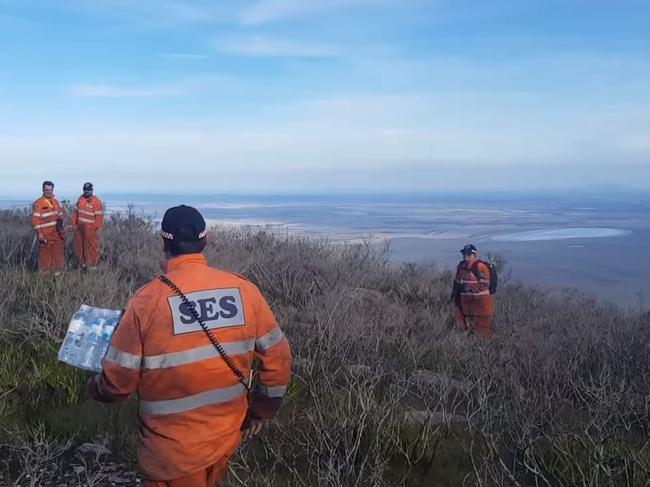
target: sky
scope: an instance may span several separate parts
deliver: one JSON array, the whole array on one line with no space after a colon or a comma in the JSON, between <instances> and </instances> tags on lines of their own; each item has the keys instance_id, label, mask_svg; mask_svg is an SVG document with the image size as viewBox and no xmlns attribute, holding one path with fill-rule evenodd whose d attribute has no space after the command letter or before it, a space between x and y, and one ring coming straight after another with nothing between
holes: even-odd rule
<instances>
[{"instance_id":1,"label":"sky","mask_svg":"<svg viewBox=\"0 0 650 487\"><path fill-rule=\"evenodd\" d=\"M94 181L97 192L260 193L565 190L584 187L650 189L650 1L640 0L141 0L0 0L0 198L39 194L41 181L51 178L62 192L78 191L85 180Z\"/></svg>"}]
</instances>

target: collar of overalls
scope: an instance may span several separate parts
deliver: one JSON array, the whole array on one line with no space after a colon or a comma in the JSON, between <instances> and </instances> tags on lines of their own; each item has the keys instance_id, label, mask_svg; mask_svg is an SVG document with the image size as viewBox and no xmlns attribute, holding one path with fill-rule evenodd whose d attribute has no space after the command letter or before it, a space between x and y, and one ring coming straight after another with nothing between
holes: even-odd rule
<instances>
[{"instance_id":1,"label":"collar of overalls","mask_svg":"<svg viewBox=\"0 0 650 487\"><path fill-rule=\"evenodd\" d=\"M167 272L175 270L185 266L189 264L194 264L207 265L207 261L203 255L199 253L193 254L188 254L175 257L171 259L167 262Z\"/></svg>"}]
</instances>

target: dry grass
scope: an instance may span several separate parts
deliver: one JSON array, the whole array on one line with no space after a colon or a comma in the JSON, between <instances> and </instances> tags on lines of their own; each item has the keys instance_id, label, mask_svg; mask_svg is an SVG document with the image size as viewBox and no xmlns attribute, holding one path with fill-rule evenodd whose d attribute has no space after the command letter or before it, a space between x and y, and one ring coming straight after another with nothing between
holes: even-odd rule
<instances>
[{"instance_id":1,"label":"dry grass","mask_svg":"<svg viewBox=\"0 0 650 487\"><path fill-rule=\"evenodd\" d=\"M553 296L543 290L511 282L502 287L497 299L496 338L487 342L449 330L449 274L411 265L392 267L372 245L343 246L260 230L219 228L213 232L206 254L211 264L244 274L257 284L268 298L289 338L296 358L293 378L284 410L259 438L241 448L233 463L228 486L397 486L401 485L650 486L650 314L608 306L570 292ZM87 441L102 442L113 451L112 461L132 462L136 429L134 402L108 407L84 400L82 393L83 374L56 363L55 356L71 313L82 303L116 308L123 307L130 294L157 273L160 244L149 221L134 213L112 217L104 232L105 262L98 274L84 274L72 269L59 281L35 273L27 215L7 213L0 216L0 314L0 426L7 434L0 436L0 465L5 465L0 484L27 485L25 475L39 456L50 458L59 453L74 463L74 446ZM92 472L92 485L108 485L100 463Z\"/></svg>"}]
</instances>

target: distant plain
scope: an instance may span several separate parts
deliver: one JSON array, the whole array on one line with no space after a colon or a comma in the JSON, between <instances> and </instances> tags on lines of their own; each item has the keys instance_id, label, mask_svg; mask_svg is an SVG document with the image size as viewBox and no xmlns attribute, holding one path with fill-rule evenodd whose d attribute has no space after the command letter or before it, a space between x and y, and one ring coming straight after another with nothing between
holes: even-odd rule
<instances>
[{"instance_id":1,"label":"distant plain","mask_svg":"<svg viewBox=\"0 0 650 487\"><path fill-rule=\"evenodd\" d=\"M167 206L183 203L197 206L211 222L232 225L268 225L279 231L285 231L338 241L355 241L369 237L378 246L390 241L389 259L395 263L414 262L452 269L460 257L458 250L467 243L475 243L484 256L497 254L507 262L507 268L513 279L554 288L574 288L612 302L628 306L648 305L650 298L650 195L642 193L591 191L566 194L431 195L250 195L103 195L110 211L124 211L130 203L139 210L159 219ZM0 201L1 207L22 206L26 201Z\"/></svg>"}]
</instances>

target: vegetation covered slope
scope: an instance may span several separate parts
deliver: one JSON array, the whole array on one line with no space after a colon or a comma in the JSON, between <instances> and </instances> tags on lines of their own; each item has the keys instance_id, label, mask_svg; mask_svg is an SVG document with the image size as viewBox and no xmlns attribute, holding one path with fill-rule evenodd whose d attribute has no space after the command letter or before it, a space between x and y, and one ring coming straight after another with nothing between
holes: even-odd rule
<instances>
[{"instance_id":1,"label":"vegetation covered slope","mask_svg":"<svg viewBox=\"0 0 650 487\"><path fill-rule=\"evenodd\" d=\"M650 316L642 311L623 310L569 292L553 295L541 289L508 282L497 295L496 338L489 342L450 331L450 274L412 265L393 267L371 245L336 245L262 230L218 228L212 232L206 254L211 265L241 273L257 284L268 299L290 341L295 356L294 375L282 414L257 438L240 449L226 485L269 486L527 485L640 486L650 483ZM104 263L96 274L71 270L59 279L35 273L35 254L27 214L6 211L0 220L0 485L110 485L116 461L133 467L137 430L135 401L107 406L87 401L82 390L86 375L56 362L56 353L70 317L81 303L121 309L135 290L157 274L161 245L150 221L133 214L111 217L104 231ZM77 450L84 443L96 444L90 456ZM135 485L134 476L122 476L119 480Z\"/></svg>"}]
</instances>

